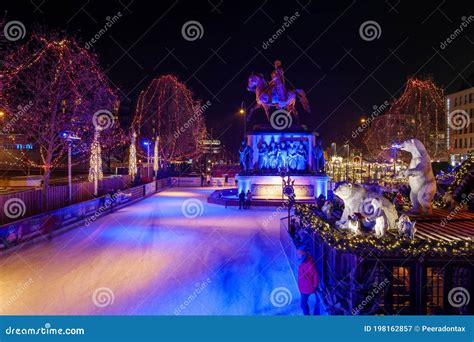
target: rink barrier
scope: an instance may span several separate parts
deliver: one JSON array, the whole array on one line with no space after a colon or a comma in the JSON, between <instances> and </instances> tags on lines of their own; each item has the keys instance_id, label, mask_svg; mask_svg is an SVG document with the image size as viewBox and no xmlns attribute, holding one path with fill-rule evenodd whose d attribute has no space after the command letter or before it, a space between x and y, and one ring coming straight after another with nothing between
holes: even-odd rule
<instances>
[{"instance_id":1,"label":"rink barrier","mask_svg":"<svg viewBox=\"0 0 474 342\"><path fill-rule=\"evenodd\" d=\"M40 241L49 239L51 236L58 235L76 227L85 226L86 230L88 225L104 216L167 188L170 186L170 179L166 178L138 186L118 191L110 196L112 199L103 196L90 200L30 217L0 226L0 251L4 250L8 250L28 242Z\"/></svg>"},{"instance_id":2,"label":"rink barrier","mask_svg":"<svg viewBox=\"0 0 474 342\"><path fill-rule=\"evenodd\" d=\"M171 177L171 185L178 187L201 187L201 177L191 177L181 176L179 177ZM210 186L215 187L229 187L235 185L235 177L229 177L227 183L225 183L225 177L212 177L210 181ZM207 180L204 181L204 186L207 186Z\"/></svg>"}]
</instances>

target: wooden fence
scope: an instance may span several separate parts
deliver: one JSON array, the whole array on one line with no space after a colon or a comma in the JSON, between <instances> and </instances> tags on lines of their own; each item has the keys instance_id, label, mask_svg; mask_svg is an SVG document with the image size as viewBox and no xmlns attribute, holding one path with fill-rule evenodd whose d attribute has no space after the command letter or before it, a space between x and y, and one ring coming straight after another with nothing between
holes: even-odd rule
<instances>
[{"instance_id":1,"label":"wooden fence","mask_svg":"<svg viewBox=\"0 0 474 342\"><path fill-rule=\"evenodd\" d=\"M0 195L0 225L8 223L24 218L36 215L44 212L42 203L43 198L41 189L31 189L12 193ZM48 188L47 197L47 204L46 211L55 210L70 205L93 199L94 197L94 184L90 182L72 183L72 200L69 204L68 185L53 185ZM112 191L121 190L130 187L130 176L124 175L105 178L99 182L99 195Z\"/></svg>"},{"instance_id":2,"label":"wooden fence","mask_svg":"<svg viewBox=\"0 0 474 342\"><path fill-rule=\"evenodd\" d=\"M76 224L88 226L100 217L131 204L139 200L149 196L170 186L168 179L163 179L121 190L110 196L103 196L68 206L63 206L59 209L53 210L26 218L22 218L0 226L0 254L2 249L12 247L24 242L30 241L40 236L47 236L62 228L71 227Z\"/></svg>"}]
</instances>

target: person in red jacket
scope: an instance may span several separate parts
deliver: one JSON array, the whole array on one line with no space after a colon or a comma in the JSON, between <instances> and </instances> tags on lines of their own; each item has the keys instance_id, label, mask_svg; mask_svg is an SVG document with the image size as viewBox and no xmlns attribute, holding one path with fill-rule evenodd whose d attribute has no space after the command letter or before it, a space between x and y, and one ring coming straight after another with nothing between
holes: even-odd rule
<instances>
[{"instance_id":1,"label":"person in red jacket","mask_svg":"<svg viewBox=\"0 0 474 342\"><path fill-rule=\"evenodd\" d=\"M298 269L298 286L301 296L301 307L303 311L304 315L309 315L310 311L308 301L311 294L315 294L316 298L316 303L314 309L314 313L316 316L317 304L317 296L316 291L319 283L318 276L312 257L308 253L304 247L300 247L297 251L297 257L300 262Z\"/></svg>"}]
</instances>

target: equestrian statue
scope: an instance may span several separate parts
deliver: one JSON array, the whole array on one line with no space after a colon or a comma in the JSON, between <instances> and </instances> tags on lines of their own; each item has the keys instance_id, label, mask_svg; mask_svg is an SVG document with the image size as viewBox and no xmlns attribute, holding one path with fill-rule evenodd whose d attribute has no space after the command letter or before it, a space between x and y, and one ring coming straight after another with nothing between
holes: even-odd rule
<instances>
[{"instance_id":1,"label":"equestrian statue","mask_svg":"<svg viewBox=\"0 0 474 342\"><path fill-rule=\"evenodd\" d=\"M298 98L306 112L311 112L308 100L303 89L290 89L286 87L283 69L281 65L281 61L276 60L274 64L274 69L271 75L271 79L268 83L263 74L257 73L252 73L248 79L248 90L256 93L256 104L251 108L246 120L250 121L253 113L256 109L263 108L267 118L270 122L270 108L274 107L278 110L285 110L296 117L298 123L298 114L296 108L296 99Z\"/></svg>"}]
</instances>

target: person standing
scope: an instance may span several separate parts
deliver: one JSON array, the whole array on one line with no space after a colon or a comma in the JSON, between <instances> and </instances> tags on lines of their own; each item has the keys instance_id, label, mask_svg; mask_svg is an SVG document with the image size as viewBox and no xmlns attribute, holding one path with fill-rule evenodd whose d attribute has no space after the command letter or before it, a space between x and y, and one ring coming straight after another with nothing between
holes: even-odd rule
<instances>
[{"instance_id":1,"label":"person standing","mask_svg":"<svg viewBox=\"0 0 474 342\"><path fill-rule=\"evenodd\" d=\"M204 173L201 173L201 187L205 186L204 185L205 179Z\"/></svg>"},{"instance_id":2,"label":"person standing","mask_svg":"<svg viewBox=\"0 0 474 342\"><path fill-rule=\"evenodd\" d=\"M242 190L239 195L239 210L242 209L242 206L245 210L245 194L243 190Z\"/></svg>"},{"instance_id":3,"label":"person standing","mask_svg":"<svg viewBox=\"0 0 474 342\"><path fill-rule=\"evenodd\" d=\"M316 303L313 310L315 316L318 305L318 301L316 292L319 284L318 274L315 267L312 257L308 253L304 247L300 247L297 251L297 257L300 264L298 268L298 286L301 296L301 307L303 311L304 315L310 315L310 310L308 302L309 298L311 294L315 294L316 298Z\"/></svg>"},{"instance_id":4,"label":"person standing","mask_svg":"<svg viewBox=\"0 0 474 342\"><path fill-rule=\"evenodd\" d=\"M252 194L250 190L248 190L246 194L245 208L250 209L252 198Z\"/></svg>"}]
</instances>

